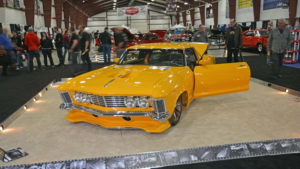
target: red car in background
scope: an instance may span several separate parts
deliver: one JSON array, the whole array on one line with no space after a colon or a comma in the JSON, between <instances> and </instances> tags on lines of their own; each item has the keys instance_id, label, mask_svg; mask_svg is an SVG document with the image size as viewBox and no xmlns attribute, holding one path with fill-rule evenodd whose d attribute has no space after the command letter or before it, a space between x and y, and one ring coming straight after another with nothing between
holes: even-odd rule
<instances>
[{"instance_id":1,"label":"red car in background","mask_svg":"<svg viewBox=\"0 0 300 169\"><path fill-rule=\"evenodd\" d=\"M265 29L258 29L256 30L248 30L244 32L243 33L243 47L249 48L253 48L257 49L257 51L261 53L262 52L267 48L268 38L269 31Z\"/></svg>"},{"instance_id":2,"label":"red car in background","mask_svg":"<svg viewBox=\"0 0 300 169\"><path fill-rule=\"evenodd\" d=\"M149 33L143 34L143 38L142 36L138 41L137 44L153 43L159 43L170 42L170 40L165 40L164 37L165 33L160 34L160 35L156 33L154 33L150 31Z\"/></svg>"}]
</instances>

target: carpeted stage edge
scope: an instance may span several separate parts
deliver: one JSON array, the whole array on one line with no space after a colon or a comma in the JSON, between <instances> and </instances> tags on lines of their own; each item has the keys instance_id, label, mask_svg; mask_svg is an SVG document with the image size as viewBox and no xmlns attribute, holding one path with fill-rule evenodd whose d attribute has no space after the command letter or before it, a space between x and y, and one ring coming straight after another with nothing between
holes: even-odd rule
<instances>
[{"instance_id":1,"label":"carpeted stage edge","mask_svg":"<svg viewBox=\"0 0 300 169\"><path fill-rule=\"evenodd\" d=\"M25 70L18 71L17 73L10 72L9 76L5 77L0 77L0 91L1 95L0 100L0 123L4 121L8 117L35 95L53 80L58 80L62 78L71 77L72 75L70 66L61 67L52 69L48 69L41 71L37 71L30 73ZM283 77L280 79L272 80L270 76L270 67L266 63L266 56L252 56L250 57L245 57L245 61L247 61L251 69L251 76L265 81L271 82L275 84L299 91L300 91L300 69L289 67L283 66L282 71ZM97 69L106 66L103 64L93 64L93 69ZM217 58L217 63L225 63L226 59L224 58Z\"/></svg>"},{"instance_id":2,"label":"carpeted stage edge","mask_svg":"<svg viewBox=\"0 0 300 169\"><path fill-rule=\"evenodd\" d=\"M166 167L160 168L163 169L300 169L299 164L300 154L296 153L298 154L279 155L271 156L266 156L251 158L238 159L232 160L228 160L212 162L201 163L182 165L178 166Z\"/></svg>"}]
</instances>

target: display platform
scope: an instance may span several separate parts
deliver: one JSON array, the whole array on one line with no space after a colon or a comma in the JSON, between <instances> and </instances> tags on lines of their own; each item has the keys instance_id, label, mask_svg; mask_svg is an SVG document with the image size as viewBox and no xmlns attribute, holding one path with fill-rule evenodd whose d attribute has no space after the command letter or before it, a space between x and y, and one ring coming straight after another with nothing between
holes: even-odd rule
<instances>
[{"instance_id":1,"label":"display platform","mask_svg":"<svg viewBox=\"0 0 300 169\"><path fill-rule=\"evenodd\" d=\"M251 80L250 85L250 91L204 98L193 101L188 109L185 109L181 120L178 125L169 129L165 132L160 134L150 134L141 130L133 129L108 129L86 123L71 123L65 120L67 112L59 109L61 101L59 94L56 90L60 83L56 83L48 88L37 101L32 104L28 105L27 109L4 130L0 134L0 144L2 149L7 150L20 147L29 154L26 157L7 163L0 162L0 166L9 166L19 164L28 164L55 161L92 158L101 157L116 156L140 153L156 152L194 148L228 144L289 138L300 138L300 118L299 114L300 106L299 97L265 86L255 80ZM236 151L241 150L237 146Z\"/></svg>"}]
</instances>

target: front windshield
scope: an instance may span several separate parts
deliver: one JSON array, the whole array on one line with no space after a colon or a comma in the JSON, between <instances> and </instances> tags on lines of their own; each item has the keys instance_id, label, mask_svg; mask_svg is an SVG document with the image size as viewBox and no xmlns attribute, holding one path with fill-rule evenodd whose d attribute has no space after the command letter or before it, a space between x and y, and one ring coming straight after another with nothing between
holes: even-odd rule
<instances>
[{"instance_id":1,"label":"front windshield","mask_svg":"<svg viewBox=\"0 0 300 169\"><path fill-rule=\"evenodd\" d=\"M184 57L183 50L177 49L128 49L123 55L119 63L121 65L146 65L165 66L185 66L185 61Z\"/></svg>"}]
</instances>

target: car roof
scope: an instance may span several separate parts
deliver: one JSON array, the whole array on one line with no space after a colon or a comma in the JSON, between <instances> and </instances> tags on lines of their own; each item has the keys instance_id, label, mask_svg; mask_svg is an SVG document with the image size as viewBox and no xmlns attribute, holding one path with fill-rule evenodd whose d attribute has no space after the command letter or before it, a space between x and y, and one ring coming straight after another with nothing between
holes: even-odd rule
<instances>
[{"instance_id":1,"label":"car roof","mask_svg":"<svg viewBox=\"0 0 300 169\"><path fill-rule=\"evenodd\" d=\"M193 47L190 44L186 43L182 42L184 43L176 43L172 42L174 43L154 43L142 44L129 47L128 49L159 49L157 48L164 49L183 49Z\"/></svg>"}]
</instances>

